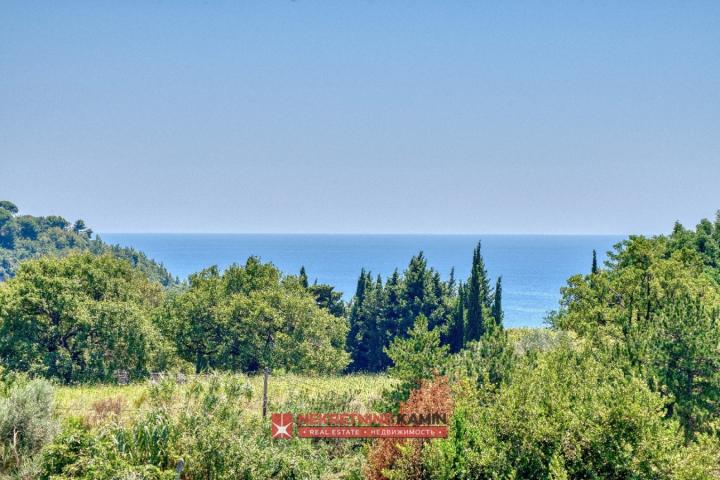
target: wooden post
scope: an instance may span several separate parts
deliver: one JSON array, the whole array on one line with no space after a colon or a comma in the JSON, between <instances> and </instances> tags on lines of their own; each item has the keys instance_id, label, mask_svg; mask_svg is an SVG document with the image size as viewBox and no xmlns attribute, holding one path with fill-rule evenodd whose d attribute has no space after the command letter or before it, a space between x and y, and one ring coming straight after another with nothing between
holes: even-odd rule
<instances>
[{"instance_id":1,"label":"wooden post","mask_svg":"<svg viewBox=\"0 0 720 480\"><path fill-rule=\"evenodd\" d=\"M262 414L263 418L266 418L267 414L268 387L269 368L265 366L264 371L263 396L262 407Z\"/></svg>"}]
</instances>

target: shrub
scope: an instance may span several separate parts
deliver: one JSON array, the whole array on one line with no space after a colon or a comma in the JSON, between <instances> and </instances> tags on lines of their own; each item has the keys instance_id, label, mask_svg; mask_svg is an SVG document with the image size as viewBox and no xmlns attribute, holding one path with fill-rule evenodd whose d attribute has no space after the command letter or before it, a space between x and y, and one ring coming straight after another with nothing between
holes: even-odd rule
<instances>
[{"instance_id":1,"label":"shrub","mask_svg":"<svg viewBox=\"0 0 720 480\"><path fill-rule=\"evenodd\" d=\"M438 478L512 478L535 479L558 478L632 478L639 479L712 478L717 471L717 460L711 461L717 447L715 439L686 447L681 427L675 419L665 419L664 402L660 396L650 390L642 379L626 375L621 368L596 357L591 351L559 347L552 351L519 360L512 372L512 381L496 386L467 388L455 396L458 402L451 426L449 438L430 443L423 457L430 476Z\"/></svg>"},{"instance_id":2,"label":"shrub","mask_svg":"<svg viewBox=\"0 0 720 480\"><path fill-rule=\"evenodd\" d=\"M36 457L41 450L52 438L56 430L56 423L53 417L53 390L49 383L43 380L28 380L23 377L17 377L11 380L4 380L0 394L0 470L20 478L34 478Z\"/></svg>"},{"instance_id":3,"label":"shrub","mask_svg":"<svg viewBox=\"0 0 720 480\"><path fill-rule=\"evenodd\" d=\"M182 465L181 479L225 479L358 478L363 462L363 442L303 439L275 440L271 439L269 420L262 419L256 410L250 411L252 391L246 378L240 376L210 375L181 385L166 381L150 387L146 395L136 406L140 411L135 418L118 423L112 414L104 424L92 424L82 419L69 419L53 443L44 451L41 478L49 480L76 479L109 480L139 478L154 480L176 479L178 466ZM338 407L351 400L348 396L333 398L328 395L318 395L311 398L275 405L281 411L287 411L291 405L300 405L312 412L317 408ZM106 405L98 404L100 410Z\"/></svg>"},{"instance_id":4,"label":"shrub","mask_svg":"<svg viewBox=\"0 0 720 480\"><path fill-rule=\"evenodd\" d=\"M384 438L376 440L368 454L368 465L365 473L368 480L381 480L385 478L419 479L426 478L427 473L421 457L424 446L430 440L422 439L400 439ZM447 377L435 377L434 379L421 381L418 388L412 391L407 401L401 403L398 413L405 413L409 414L423 412L446 414L449 418L453 410L453 404Z\"/></svg>"}]
</instances>

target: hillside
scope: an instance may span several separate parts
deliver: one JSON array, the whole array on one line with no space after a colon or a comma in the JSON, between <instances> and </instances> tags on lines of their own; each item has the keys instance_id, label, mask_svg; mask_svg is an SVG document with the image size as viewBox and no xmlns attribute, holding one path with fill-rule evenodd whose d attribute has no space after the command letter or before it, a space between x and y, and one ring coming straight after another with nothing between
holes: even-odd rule
<instances>
[{"instance_id":1,"label":"hillside","mask_svg":"<svg viewBox=\"0 0 720 480\"><path fill-rule=\"evenodd\" d=\"M174 277L161 265L150 259L144 254L134 249L105 243L86 226L83 220L78 220L73 223L60 216L53 215L43 216L19 215L19 208L10 201L0 201L0 282L13 277L21 261L48 255L60 256L72 251L86 251L96 254L109 253L113 256L127 260L151 279L167 286L176 283Z\"/></svg>"}]
</instances>

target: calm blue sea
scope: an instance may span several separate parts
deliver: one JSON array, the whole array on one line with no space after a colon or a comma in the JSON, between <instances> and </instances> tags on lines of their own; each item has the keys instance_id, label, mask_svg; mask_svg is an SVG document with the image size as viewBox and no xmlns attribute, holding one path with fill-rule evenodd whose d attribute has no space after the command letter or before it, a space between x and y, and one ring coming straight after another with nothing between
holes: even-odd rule
<instances>
[{"instance_id":1,"label":"calm blue sea","mask_svg":"<svg viewBox=\"0 0 720 480\"><path fill-rule=\"evenodd\" d=\"M303 264L311 281L333 284L349 298L353 293L359 272L362 267L385 277L396 268L403 271L413 254L423 250L429 264L446 278L454 265L457 279L465 279L468 275L474 246L480 239L488 271L493 280L499 275L503 276L503 298L506 327L541 326L547 312L557 308L560 289L570 275L589 272L591 265L592 249L597 250L600 262L605 259L605 252L623 238L618 236L454 235L307 235L285 234L100 234L105 241L135 248L162 263L175 275L184 278L191 273L212 265L225 267L234 262L243 263L248 256L255 255L272 262L286 273L297 273Z\"/></svg>"}]
</instances>

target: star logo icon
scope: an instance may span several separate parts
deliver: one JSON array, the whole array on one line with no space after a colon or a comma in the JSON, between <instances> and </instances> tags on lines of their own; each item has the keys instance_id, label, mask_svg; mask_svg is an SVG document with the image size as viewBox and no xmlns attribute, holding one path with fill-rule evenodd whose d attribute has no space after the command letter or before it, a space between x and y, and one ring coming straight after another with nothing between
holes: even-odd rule
<instances>
[{"instance_id":1,"label":"star logo icon","mask_svg":"<svg viewBox=\"0 0 720 480\"><path fill-rule=\"evenodd\" d=\"M273 439L289 439L292 437L293 429L293 417L291 413L273 413L271 416L271 435Z\"/></svg>"}]
</instances>

